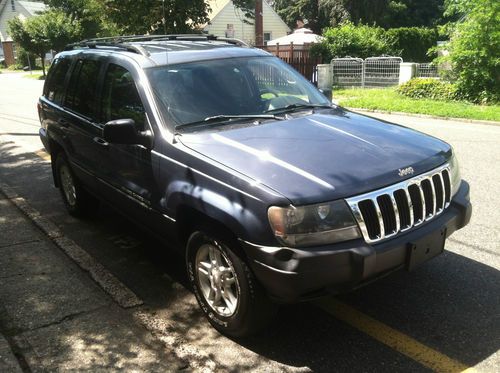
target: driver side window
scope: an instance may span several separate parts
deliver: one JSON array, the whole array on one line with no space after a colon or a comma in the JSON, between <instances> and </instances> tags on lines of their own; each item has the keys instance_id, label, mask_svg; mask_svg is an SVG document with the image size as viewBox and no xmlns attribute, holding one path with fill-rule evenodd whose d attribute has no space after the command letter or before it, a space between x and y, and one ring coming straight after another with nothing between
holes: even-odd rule
<instances>
[{"instance_id":1,"label":"driver side window","mask_svg":"<svg viewBox=\"0 0 500 373\"><path fill-rule=\"evenodd\" d=\"M113 120L120 119L133 119L138 129L142 131L145 127L145 111L134 81L130 72L123 67L113 64L109 64L106 72L103 89L101 117L103 123Z\"/></svg>"}]
</instances>

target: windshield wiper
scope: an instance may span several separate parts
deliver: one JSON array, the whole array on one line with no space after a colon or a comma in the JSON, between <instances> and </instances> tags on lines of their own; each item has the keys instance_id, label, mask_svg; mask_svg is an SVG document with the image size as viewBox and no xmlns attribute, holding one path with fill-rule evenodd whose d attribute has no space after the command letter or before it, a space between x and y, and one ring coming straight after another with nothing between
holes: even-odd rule
<instances>
[{"instance_id":1,"label":"windshield wiper","mask_svg":"<svg viewBox=\"0 0 500 373\"><path fill-rule=\"evenodd\" d=\"M291 104L284 107L267 110L266 113L279 112L283 112L298 109L306 109L313 108L311 109L318 108L332 108L332 106L331 105L323 104Z\"/></svg>"},{"instance_id":2,"label":"windshield wiper","mask_svg":"<svg viewBox=\"0 0 500 373\"><path fill-rule=\"evenodd\" d=\"M280 117L276 115L270 114L258 114L256 115L219 115L207 117L202 120L177 125L175 128L176 129L202 124L219 123L231 120L232 119L265 119L284 120L285 118Z\"/></svg>"}]
</instances>

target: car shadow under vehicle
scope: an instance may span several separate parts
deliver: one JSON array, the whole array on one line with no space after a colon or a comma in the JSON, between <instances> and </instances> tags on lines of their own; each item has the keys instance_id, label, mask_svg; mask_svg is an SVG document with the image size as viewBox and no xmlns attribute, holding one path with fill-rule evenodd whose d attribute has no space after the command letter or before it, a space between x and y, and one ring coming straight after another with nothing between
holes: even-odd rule
<instances>
[{"instance_id":1,"label":"car shadow under vehicle","mask_svg":"<svg viewBox=\"0 0 500 373\"><path fill-rule=\"evenodd\" d=\"M290 367L318 371L344 371L349 370L394 371L425 370L422 366L331 316L311 303L283 306L273 324L261 334L250 338L232 341L214 331L198 309L194 297L188 290L183 258L167 249L164 244L150 238L132 223L105 205L93 219L77 220L66 214L57 190L51 184L50 165L31 153L16 153L13 144L0 144L0 178L11 186L41 213L55 222L67 236L76 242L144 300L147 310L164 319L187 341L207 352L216 363L228 370L284 369L283 365ZM351 293L337 297L370 316L454 359L471 366L475 365L497 352L500 347L500 334L498 317L500 286L500 272L494 268L447 250L443 255L409 273L402 271Z\"/></svg>"}]
</instances>

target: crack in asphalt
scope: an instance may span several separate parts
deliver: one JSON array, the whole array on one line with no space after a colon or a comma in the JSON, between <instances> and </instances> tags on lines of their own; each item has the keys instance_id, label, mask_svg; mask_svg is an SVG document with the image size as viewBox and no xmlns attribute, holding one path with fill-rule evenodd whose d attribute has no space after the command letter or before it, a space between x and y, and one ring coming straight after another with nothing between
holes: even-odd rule
<instances>
[{"instance_id":1,"label":"crack in asphalt","mask_svg":"<svg viewBox=\"0 0 500 373\"><path fill-rule=\"evenodd\" d=\"M462 241L452 238L448 238L448 240L455 243L460 244L478 251L484 252L495 256L499 256L500 258L500 253L495 252L487 249L485 249L473 244L466 243Z\"/></svg>"},{"instance_id":2,"label":"crack in asphalt","mask_svg":"<svg viewBox=\"0 0 500 373\"><path fill-rule=\"evenodd\" d=\"M52 321L52 322L40 325L34 328L23 329L22 331L23 333L36 331L52 326L62 324L63 322L72 320L80 316L90 314L105 308L109 307L111 303L107 303L109 304L102 305L93 309L76 312L65 316L58 320Z\"/></svg>"},{"instance_id":3,"label":"crack in asphalt","mask_svg":"<svg viewBox=\"0 0 500 373\"><path fill-rule=\"evenodd\" d=\"M35 240L31 240L18 242L11 244L4 245L0 245L0 249L8 248L20 245L22 245L37 242L41 242L40 240L36 239Z\"/></svg>"}]
</instances>

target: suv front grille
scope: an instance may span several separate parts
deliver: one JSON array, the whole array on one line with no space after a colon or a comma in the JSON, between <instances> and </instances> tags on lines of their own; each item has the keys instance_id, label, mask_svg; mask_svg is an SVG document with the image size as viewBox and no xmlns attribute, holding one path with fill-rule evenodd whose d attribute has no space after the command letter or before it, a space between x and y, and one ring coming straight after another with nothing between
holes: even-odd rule
<instances>
[{"instance_id":1,"label":"suv front grille","mask_svg":"<svg viewBox=\"0 0 500 373\"><path fill-rule=\"evenodd\" d=\"M393 237L399 233L404 232L423 223L442 213L449 205L451 198L451 182L449 165L445 164L441 167L391 186L361 195L346 199L360 228L366 243L375 243Z\"/></svg>"}]
</instances>

